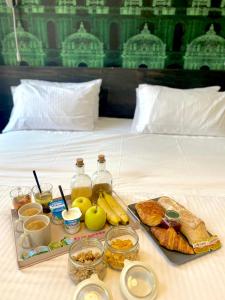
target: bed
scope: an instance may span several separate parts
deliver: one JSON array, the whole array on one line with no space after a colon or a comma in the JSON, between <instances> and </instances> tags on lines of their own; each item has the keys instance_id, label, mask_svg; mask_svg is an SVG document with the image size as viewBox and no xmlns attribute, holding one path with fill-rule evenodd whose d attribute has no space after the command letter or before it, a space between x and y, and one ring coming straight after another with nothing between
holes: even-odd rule
<instances>
[{"instance_id":1,"label":"bed","mask_svg":"<svg viewBox=\"0 0 225 300\"><path fill-rule=\"evenodd\" d=\"M224 91L225 85L223 72L193 72L188 74L181 71L162 71L132 70L82 69L77 76L77 70L52 68L42 69L36 72L31 68L12 68L0 67L1 107L9 114L12 103L8 86L17 84L20 78L34 78L67 81L72 75L75 82L78 76L81 81L103 77L103 86L101 94L100 113L101 117L96 122L94 131L79 132L36 130L11 131L0 136L0 198L1 204L0 217L1 238L0 263L1 267L0 288L1 299L72 299L75 288L67 273L67 254L23 270L18 270L16 261L10 214L11 202L8 193L13 186L24 185L34 186L32 170L36 169L42 181L51 181L55 188L60 184L67 190L74 171L75 158L80 156L84 157L87 174L95 172L97 155L102 152L106 155L107 167L113 175L113 187L127 204L145 199L166 195L171 196L205 221L210 232L217 233L224 245L225 241L225 197L225 137L136 133L130 131L135 105L135 88L138 83L152 83L182 88L212 85L220 85ZM151 265L157 275L159 282L158 299L205 299L222 300L225 294L225 252L224 247L214 252L181 266L172 265L146 233L139 228L138 233L141 247L140 256L141 260ZM105 282L110 288L116 300L123 299L118 284L119 272L108 269ZM120 81L127 76L127 85ZM188 79L191 75L193 79L191 85ZM2 128L8 119L2 122Z\"/></svg>"}]
</instances>

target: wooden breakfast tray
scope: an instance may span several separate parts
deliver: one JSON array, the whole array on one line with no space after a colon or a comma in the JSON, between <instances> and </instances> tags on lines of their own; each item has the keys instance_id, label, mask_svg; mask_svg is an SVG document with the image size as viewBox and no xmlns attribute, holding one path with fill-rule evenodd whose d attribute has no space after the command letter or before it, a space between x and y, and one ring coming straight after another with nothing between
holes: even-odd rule
<instances>
[{"instance_id":1,"label":"wooden breakfast tray","mask_svg":"<svg viewBox=\"0 0 225 300\"><path fill-rule=\"evenodd\" d=\"M11 214L12 226L15 243L16 255L18 267L20 269L26 268L38 263L45 261L64 254L69 252L70 244L57 249L52 250L49 252L44 253L28 258L24 260L21 256L24 250L20 248L18 244L18 240L21 235L15 231L15 222L18 218L17 210L11 208ZM105 235L107 231L112 227L107 222L103 229L99 231L90 231L85 227L84 222L81 222L81 229L75 234L69 234L63 229L63 224L59 225L53 224L51 221L51 241L59 241L66 237L75 239L73 241L79 240L84 238L88 238L92 237L100 240L104 240ZM136 230L139 228L139 222L136 222L136 219L128 212L130 220L129 226ZM119 196L115 193L113 195L121 205L125 209L125 205ZM70 207L70 196L66 196L69 205ZM55 200L59 198L53 199Z\"/></svg>"},{"instance_id":2,"label":"wooden breakfast tray","mask_svg":"<svg viewBox=\"0 0 225 300\"><path fill-rule=\"evenodd\" d=\"M150 229L150 227L142 222L139 217L135 208L136 203L135 203L128 205L128 209L130 212L136 219L147 233L147 235L151 237L167 258L168 260L177 265L181 265L185 263L189 262L203 256L208 254L212 252L212 251L199 254L192 254L192 255L180 253L181 252L173 251L169 250L161 246L158 241L151 232ZM159 199L157 198L153 199L151 199L156 201Z\"/></svg>"}]
</instances>

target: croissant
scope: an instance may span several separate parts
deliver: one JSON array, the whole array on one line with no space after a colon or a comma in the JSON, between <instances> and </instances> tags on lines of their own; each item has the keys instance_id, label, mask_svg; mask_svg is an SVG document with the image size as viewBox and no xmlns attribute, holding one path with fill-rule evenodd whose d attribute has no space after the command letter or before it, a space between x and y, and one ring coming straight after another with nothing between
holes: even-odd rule
<instances>
[{"instance_id":1,"label":"croissant","mask_svg":"<svg viewBox=\"0 0 225 300\"><path fill-rule=\"evenodd\" d=\"M147 201L141 202L136 204L135 207L138 214L140 218L143 223L149 226L156 226L160 224L165 213L165 211L163 207L155 201L151 200L149 200Z\"/></svg>"},{"instance_id":2,"label":"croissant","mask_svg":"<svg viewBox=\"0 0 225 300\"><path fill-rule=\"evenodd\" d=\"M175 231L173 227L169 227L168 229L157 227L153 227L152 226L151 231L153 234L158 240L161 246L162 246L170 250L173 250L187 254L194 254L194 250L193 249L184 238Z\"/></svg>"}]
</instances>

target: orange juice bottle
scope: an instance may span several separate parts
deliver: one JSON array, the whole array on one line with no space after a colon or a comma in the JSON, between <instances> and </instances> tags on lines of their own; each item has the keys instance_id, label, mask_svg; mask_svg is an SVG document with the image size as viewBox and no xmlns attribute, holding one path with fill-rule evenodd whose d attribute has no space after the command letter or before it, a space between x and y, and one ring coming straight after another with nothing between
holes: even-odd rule
<instances>
[{"instance_id":1,"label":"orange juice bottle","mask_svg":"<svg viewBox=\"0 0 225 300\"><path fill-rule=\"evenodd\" d=\"M91 199L92 193L92 186L91 179L86 173L85 175L84 167L84 163L82 158L78 158L76 161L76 174L72 177L71 186L71 201L72 201L77 198L82 196Z\"/></svg>"}]
</instances>

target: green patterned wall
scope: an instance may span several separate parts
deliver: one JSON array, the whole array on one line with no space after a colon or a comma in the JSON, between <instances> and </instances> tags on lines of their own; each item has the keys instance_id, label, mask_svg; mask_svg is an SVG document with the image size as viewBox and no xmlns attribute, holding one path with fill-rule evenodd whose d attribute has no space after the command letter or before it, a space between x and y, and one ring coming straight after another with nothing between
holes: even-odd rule
<instances>
[{"instance_id":1,"label":"green patterned wall","mask_svg":"<svg viewBox=\"0 0 225 300\"><path fill-rule=\"evenodd\" d=\"M225 0L81 0L21 0L16 8L18 42L23 64L35 66L52 65L60 65L70 67L84 66L91 67L124 67L131 68L146 67L152 69L172 68L225 70ZM6 6L5 0L0 0L0 64L11 65L17 65L15 45L15 39L13 31L12 10Z\"/></svg>"}]
</instances>

